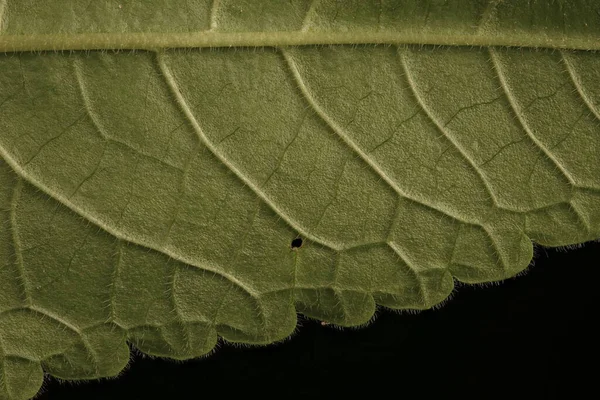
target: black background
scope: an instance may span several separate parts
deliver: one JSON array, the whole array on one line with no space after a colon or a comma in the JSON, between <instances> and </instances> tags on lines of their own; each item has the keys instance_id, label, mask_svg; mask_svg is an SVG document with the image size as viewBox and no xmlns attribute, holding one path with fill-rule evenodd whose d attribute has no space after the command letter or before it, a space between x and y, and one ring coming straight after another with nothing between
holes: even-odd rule
<instances>
[{"instance_id":1,"label":"black background","mask_svg":"<svg viewBox=\"0 0 600 400\"><path fill-rule=\"evenodd\" d=\"M427 398L522 398L535 399L600 398L600 381L597 377L600 345L596 318L600 304L600 242L592 242L576 249L550 249L538 248L534 263L525 274L496 285L459 287L452 299L439 309L413 314L380 310L374 323L365 328L340 330L301 318L298 332L286 342L265 347L235 347L230 344L222 344L217 352L206 358L179 363L135 355L128 369L117 379L80 383L62 383L49 378L39 399L136 399L157 398L176 399L221 397L233 394L248 397L274 395L280 398L365 395L398 399Z\"/></svg>"}]
</instances>

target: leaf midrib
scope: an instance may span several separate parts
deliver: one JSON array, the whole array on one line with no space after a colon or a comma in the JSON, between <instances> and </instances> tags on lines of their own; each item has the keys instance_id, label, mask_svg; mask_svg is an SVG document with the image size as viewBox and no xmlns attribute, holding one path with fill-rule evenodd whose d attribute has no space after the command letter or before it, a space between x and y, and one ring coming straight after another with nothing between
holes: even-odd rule
<instances>
[{"instance_id":1,"label":"leaf midrib","mask_svg":"<svg viewBox=\"0 0 600 400\"><path fill-rule=\"evenodd\" d=\"M600 41L588 36L579 36L567 37L563 35L536 34L535 32L519 32L508 35L501 35L483 30L470 34L461 33L447 34L413 31L400 30L383 32L372 31L338 32L277 31L273 32L222 32L206 31L182 33L95 33L20 35L0 35L0 52L51 51L78 50L155 50L170 48L243 47L274 47L316 45L373 44L401 44L487 47L491 46L589 50L600 50Z\"/></svg>"}]
</instances>

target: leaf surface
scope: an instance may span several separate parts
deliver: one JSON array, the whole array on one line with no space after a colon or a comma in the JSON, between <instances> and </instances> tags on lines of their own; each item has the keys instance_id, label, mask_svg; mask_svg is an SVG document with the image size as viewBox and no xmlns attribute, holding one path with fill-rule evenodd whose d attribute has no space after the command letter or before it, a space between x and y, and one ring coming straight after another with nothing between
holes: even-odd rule
<instances>
[{"instance_id":1,"label":"leaf surface","mask_svg":"<svg viewBox=\"0 0 600 400\"><path fill-rule=\"evenodd\" d=\"M427 309L447 299L455 282L477 283L506 279L526 269L533 255L532 241L549 247L580 243L600 237L600 59L596 52L600 30L597 2L439 1L258 1L46 2L0 0L0 89L0 297L0 398L31 398L39 389L45 372L64 379L90 379L117 375L130 359L127 341L148 354L184 360L211 352L219 336L228 341L265 344L284 339L296 328L296 312L343 326L367 324L378 305L399 309Z\"/></svg>"}]
</instances>

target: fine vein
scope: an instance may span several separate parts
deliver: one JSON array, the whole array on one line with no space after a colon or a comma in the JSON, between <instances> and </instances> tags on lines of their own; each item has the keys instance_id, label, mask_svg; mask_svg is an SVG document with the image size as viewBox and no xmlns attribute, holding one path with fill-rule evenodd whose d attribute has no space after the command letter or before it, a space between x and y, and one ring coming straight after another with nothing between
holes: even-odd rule
<instances>
[{"instance_id":1,"label":"fine vein","mask_svg":"<svg viewBox=\"0 0 600 400\"><path fill-rule=\"evenodd\" d=\"M504 72L503 71L503 67L498 54L496 50L490 47L489 52L494 68L500 82L501 87L516 117L526 134L531 140L544 154L557 168L572 186L576 186L576 182L572 176L559 161L541 141L534 134L525 119L523 111L511 91Z\"/></svg>"},{"instance_id":2,"label":"fine vein","mask_svg":"<svg viewBox=\"0 0 600 400\"><path fill-rule=\"evenodd\" d=\"M284 58L289 66L291 72L298 84L299 88L311 107L315 112L350 149L359 157L400 196L445 215L459 222L468 223L473 223L459 216L442 209L418 199L410 195L406 192L383 170L381 166L365 153L343 130L336 122L332 120L316 102L305 83L295 62L288 52L282 49L281 51Z\"/></svg>"},{"instance_id":3,"label":"fine vein","mask_svg":"<svg viewBox=\"0 0 600 400\"><path fill-rule=\"evenodd\" d=\"M218 150L205 134L181 92L175 78L160 53L157 53L157 63L171 91L182 111L192 126L197 135L202 142L220 161L224 165L230 170L279 216L292 228L314 242L339 251L341 247L339 243L333 243L316 237L300 227L287 216L265 193L261 188L249 179Z\"/></svg>"}]
</instances>

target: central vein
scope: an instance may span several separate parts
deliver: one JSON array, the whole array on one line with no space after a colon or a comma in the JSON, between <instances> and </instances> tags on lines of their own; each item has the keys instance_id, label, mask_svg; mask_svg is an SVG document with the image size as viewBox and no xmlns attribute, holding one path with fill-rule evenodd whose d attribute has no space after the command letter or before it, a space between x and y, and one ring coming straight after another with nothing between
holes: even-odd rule
<instances>
[{"instance_id":1,"label":"central vein","mask_svg":"<svg viewBox=\"0 0 600 400\"><path fill-rule=\"evenodd\" d=\"M536 35L529 33L514 33L503 35L480 32L476 34L441 34L400 30L381 32L374 31L346 32L320 32L302 31L280 32L216 32L212 31L181 33L96 33L21 35L0 35L0 52L9 52L67 50L110 50L133 49L154 50L168 48L240 47L286 46L348 44L409 44L463 46L502 46L588 50L600 50L600 42L590 37L575 37L567 38L561 35Z\"/></svg>"}]
</instances>

